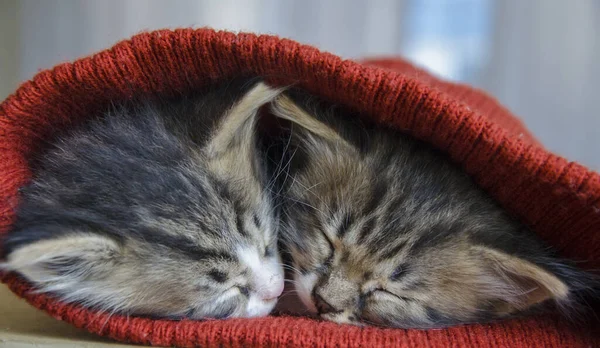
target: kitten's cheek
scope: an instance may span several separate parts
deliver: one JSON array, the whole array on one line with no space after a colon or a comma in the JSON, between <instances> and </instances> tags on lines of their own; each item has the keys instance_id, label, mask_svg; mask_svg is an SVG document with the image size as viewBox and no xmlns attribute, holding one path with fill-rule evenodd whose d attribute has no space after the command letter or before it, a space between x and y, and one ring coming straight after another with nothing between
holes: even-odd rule
<instances>
[{"instance_id":1,"label":"kitten's cheek","mask_svg":"<svg viewBox=\"0 0 600 348\"><path fill-rule=\"evenodd\" d=\"M317 309L314 303L313 303L311 294L314 287L318 278L317 274L312 273L305 275L300 275L294 272L294 283L296 287L297 293L302 302L312 314L317 314Z\"/></svg>"}]
</instances>

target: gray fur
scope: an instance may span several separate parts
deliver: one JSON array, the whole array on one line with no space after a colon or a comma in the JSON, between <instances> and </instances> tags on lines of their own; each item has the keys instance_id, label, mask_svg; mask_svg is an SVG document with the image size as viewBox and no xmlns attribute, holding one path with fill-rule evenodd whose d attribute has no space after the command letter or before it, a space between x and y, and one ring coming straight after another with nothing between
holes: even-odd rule
<instances>
[{"instance_id":1,"label":"gray fur","mask_svg":"<svg viewBox=\"0 0 600 348\"><path fill-rule=\"evenodd\" d=\"M32 182L21 190L22 201L17 211L16 223L4 241L6 260L4 267L21 273L42 291L53 293L64 300L111 312L172 318L217 318L265 315L272 309L283 286L282 269L276 247L277 217L265 186L267 182L254 134L258 108L279 92L260 83L243 81L177 100L149 101L122 106L55 140L51 149L40 157Z\"/></svg>"}]
</instances>

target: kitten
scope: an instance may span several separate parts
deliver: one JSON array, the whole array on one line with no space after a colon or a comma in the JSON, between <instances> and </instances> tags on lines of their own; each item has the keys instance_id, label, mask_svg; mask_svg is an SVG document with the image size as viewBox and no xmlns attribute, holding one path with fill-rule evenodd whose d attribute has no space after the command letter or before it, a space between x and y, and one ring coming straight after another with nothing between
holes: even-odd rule
<instances>
[{"instance_id":1,"label":"kitten","mask_svg":"<svg viewBox=\"0 0 600 348\"><path fill-rule=\"evenodd\" d=\"M356 115L334 108L296 91L278 97L272 104L272 113L289 122L289 138L285 138L270 156L290 165L279 170L283 211L280 238L290 257L295 290L309 312L338 323L367 324L405 328L436 328L466 323L490 321L523 312L549 301L564 307L572 306L578 290L586 289L591 276L556 260L525 226L509 216L448 159L425 144L393 131L361 124Z\"/></svg>"},{"instance_id":2,"label":"kitten","mask_svg":"<svg viewBox=\"0 0 600 348\"><path fill-rule=\"evenodd\" d=\"M210 90L198 97L184 99L178 102L145 102L133 107L122 107L102 118L90 121L80 129L60 137L51 149L40 158L31 183L23 188L14 226L4 241L5 269L20 273L41 291L53 293L63 300L110 312L178 319L185 317L194 319L265 316L272 310L283 288L283 273L276 243L278 220L268 190L262 157L257 150L255 125L259 108L280 93L259 83L242 82Z\"/></svg>"}]
</instances>

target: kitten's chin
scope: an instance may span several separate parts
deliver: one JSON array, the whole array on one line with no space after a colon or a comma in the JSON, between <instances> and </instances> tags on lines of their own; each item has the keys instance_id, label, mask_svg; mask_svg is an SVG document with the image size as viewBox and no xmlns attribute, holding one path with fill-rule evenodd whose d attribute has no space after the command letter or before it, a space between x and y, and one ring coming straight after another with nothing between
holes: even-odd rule
<instances>
[{"instance_id":1,"label":"kitten's chin","mask_svg":"<svg viewBox=\"0 0 600 348\"><path fill-rule=\"evenodd\" d=\"M269 315L274 308L277 302L277 298L267 299L269 300L264 300L255 295L251 295L246 308L246 312L244 316L249 318L254 317L261 317Z\"/></svg>"}]
</instances>

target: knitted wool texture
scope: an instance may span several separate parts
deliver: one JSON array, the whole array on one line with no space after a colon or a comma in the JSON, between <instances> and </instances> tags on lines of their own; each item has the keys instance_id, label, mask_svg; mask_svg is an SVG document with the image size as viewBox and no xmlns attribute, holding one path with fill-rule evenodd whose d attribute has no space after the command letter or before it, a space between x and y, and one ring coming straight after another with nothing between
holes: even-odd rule
<instances>
[{"instance_id":1,"label":"knitted wool texture","mask_svg":"<svg viewBox=\"0 0 600 348\"><path fill-rule=\"evenodd\" d=\"M0 105L0 233L10 229L18 199L18 189L31 178L27 159L41 149L54 134L108 108L111 102L149 95L174 95L240 75L267 76L275 84L294 83L312 93L353 108L380 123L406 132L446 152L506 209L521 219L563 256L587 261L582 267L600 269L600 176L578 164L570 162L545 150L513 115L486 94L469 87L441 81L399 59L368 60L361 63L347 60L292 41L271 36L217 32L207 29L142 33L97 54L41 72L24 84ZM591 329L569 325L552 316L538 317L428 331L353 327L303 318L280 317L201 321L170 321L112 316L61 303L49 296L31 293L31 286L14 274L3 274L1 279L17 294L54 317L94 333L122 341L163 346L273 345L294 346L346 346L445 347L449 346L514 347L526 346L553 347L593 346L598 338Z\"/></svg>"}]
</instances>

